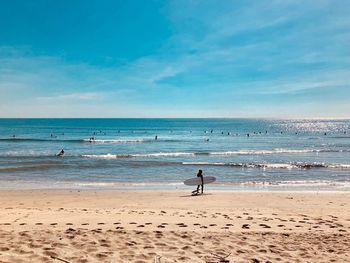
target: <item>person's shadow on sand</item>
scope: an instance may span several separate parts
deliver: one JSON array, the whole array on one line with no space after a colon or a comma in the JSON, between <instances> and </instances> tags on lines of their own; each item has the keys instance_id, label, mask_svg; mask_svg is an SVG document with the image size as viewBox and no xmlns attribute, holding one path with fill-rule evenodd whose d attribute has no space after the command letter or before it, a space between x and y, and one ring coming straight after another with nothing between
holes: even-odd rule
<instances>
[{"instance_id":1,"label":"person's shadow on sand","mask_svg":"<svg viewBox=\"0 0 350 263\"><path fill-rule=\"evenodd\" d=\"M199 194L195 195L191 194L179 196L182 198L185 198L188 197L186 198L191 197L199 197L205 195L213 195L210 193L202 193L204 194Z\"/></svg>"}]
</instances>

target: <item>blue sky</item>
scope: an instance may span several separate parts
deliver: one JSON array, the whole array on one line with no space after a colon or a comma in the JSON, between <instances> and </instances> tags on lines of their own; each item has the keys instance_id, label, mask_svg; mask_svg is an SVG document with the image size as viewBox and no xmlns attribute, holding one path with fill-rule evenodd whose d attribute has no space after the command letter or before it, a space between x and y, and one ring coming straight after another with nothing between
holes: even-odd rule
<instances>
[{"instance_id":1,"label":"blue sky","mask_svg":"<svg viewBox=\"0 0 350 263\"><path fill-rule=\"evenodd\" d=\"M284 118L332 117L343 118L350 117L350 1L335 0L301 1L277 0L261 1L181 1L107 1L48 0L36 1L0 0L0 117L261 117Z\"/></svg>"}]
</instances>

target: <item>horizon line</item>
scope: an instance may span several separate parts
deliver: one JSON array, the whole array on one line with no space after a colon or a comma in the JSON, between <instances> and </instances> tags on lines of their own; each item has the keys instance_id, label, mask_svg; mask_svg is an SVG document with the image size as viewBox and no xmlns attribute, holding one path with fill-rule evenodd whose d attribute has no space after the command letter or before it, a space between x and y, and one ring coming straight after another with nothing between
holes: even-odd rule
<instances>
[{"instance_id":1,"label":"horizon line","mask_svg":"<svg viewBox=\"0 0 350 263\"><path fill-rule=\"evenodd\" d=\"M281 120L350 120L350 117L0 117L0 119L55 119L250 119Z\"/></svg>"}]
</instances>

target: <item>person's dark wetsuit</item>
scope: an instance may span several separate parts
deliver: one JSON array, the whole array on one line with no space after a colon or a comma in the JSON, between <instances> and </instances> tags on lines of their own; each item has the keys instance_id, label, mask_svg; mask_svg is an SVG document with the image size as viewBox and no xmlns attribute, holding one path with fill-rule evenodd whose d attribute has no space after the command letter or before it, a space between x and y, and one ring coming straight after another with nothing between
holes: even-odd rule
<instances>
[{"instance_id":1,"label":"person's dark wetsuit","mask_svg":"<svg viewBox=\"0 0 350 263\"><path fill-rule=\"evenodd\" d=\"M63 156L65 152L64 152L63 148L57 155L58 156Z\"/></svg>"},{"instance_id":2,"label":"person's dark wetsuit","mask_svg":"<svg viewBox=\"0 0 350 263\"><path fill-rule=\"evenodd\" d=\"M198 185L197 187L197 191L199 194L199 190L201 186L201 193L203 194L204 185L203 178L203 171L201 170L199 170L197 174L198 175L196 176L201 178L201 185Z\"/></svg>"}]
</instances>

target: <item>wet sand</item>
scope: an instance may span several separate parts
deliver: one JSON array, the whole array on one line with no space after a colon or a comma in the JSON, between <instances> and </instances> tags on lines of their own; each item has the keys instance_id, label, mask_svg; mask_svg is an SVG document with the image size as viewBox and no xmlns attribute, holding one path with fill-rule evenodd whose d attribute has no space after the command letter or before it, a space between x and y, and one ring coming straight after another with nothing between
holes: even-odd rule
<instances>
[{"instance_id":1,"label":"wet sand","mask_svg":"<svg viewBox=\"0 0 350 263\"><path fill-rule=\"evenodd\" d=\"M0 262L164 262L219 262L218 256L224 257L231 262L345 262L350 259L350 193L334 192L287 192L283 193L271 192L208 191L205 195L191 197L188 192L181 191L147 190L142 191L126 190L97 190L71 190L29 190L27 191L0 191Z\"/></svg>"}]
</instances>

